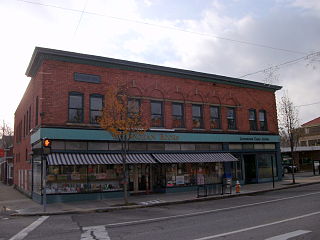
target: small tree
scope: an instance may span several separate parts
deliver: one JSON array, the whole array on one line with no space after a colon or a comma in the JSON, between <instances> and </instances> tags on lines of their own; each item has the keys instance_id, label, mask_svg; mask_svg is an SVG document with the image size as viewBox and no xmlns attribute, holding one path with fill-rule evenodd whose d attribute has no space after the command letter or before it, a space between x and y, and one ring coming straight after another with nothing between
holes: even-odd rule
<instances>
[{"instance_id":1,"label":"small tree","mask_svg":"<svg viewBox=\"0 0 320 240\"><path fill-rule=\"evenodd\" d=\"M13 130L4 120L1 125L1 122L0 125L0 139L3 136L13 136Z\"/></svg>"},{"instance_id":2,"label":"small tree","mask_svg":"<svg viewBox=\"0 0 320 240\"><path fill-rule=\"evenodd\" d=\"M128 95L128 90L126 86L122 86L116 87L111 85L106 92L106 102L101 116L98 121L101 127L112 134L113 138L117 139L121 143L121 147L123 170L123 182L124 200L125 204L128 204L128 177L127 158L127 154L129 143L135 136L145 133L146 129L146 124L142 118L142 113L140 109L140 103L138 100L130 98Z\"/></svg>"},{"instance_id":3,"label":"small tree","mask_svg":"<svg viewBox=\"0 0 320 240\"><path fill-rule=\"evenodd\" d=\"M4 148L8 148L12 143L13 129L7 124L6 124L4 120L2 124L0 124L0 139L2 139L2 144Z\"/></svg>"},{"instance_id":4,"label":"small tree","mask_svg":"<svg viewBox=\"0 0 320 240\"><path fill-rule=\"evenodd\" d=\"M279 125L281 129L282 136L284 136L289 144L291 152L292 160L291 166L292 168L292 181L294 185L295 183L294 166L294 148L297 146L298 142L297 140L299 136L299 124L298 111L289 97L288 93L286 91L285 94L282 96L278 106L279 106Z\"/></svg>"}]
</instances>

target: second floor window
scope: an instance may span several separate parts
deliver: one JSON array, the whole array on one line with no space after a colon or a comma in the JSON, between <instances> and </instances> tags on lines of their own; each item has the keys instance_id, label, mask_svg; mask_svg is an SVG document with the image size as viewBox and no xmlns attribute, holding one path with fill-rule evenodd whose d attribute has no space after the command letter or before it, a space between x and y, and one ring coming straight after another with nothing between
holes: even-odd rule
<instances>
[{"instance_id":1,"label":"second floor window","mask_svg":"<svg viewBox=\"0 0 320 240\"><path fill-rule=\"evenodd\" d=\"M220 123L220 111L219 107L213 106L211 106L210 109L210 128L213 129L219 129L221 128Z\"/></svg>"},{"instance_id":2,"label":"second floor window","mask_svg":"<svg viewBox=\"0 0 320 240\"><path fill-rule=\"evenodd\" d=\"M257 130L257 126L256 115L256 110L254 109L250 109L249 112L249 120L250 130L254 131Z\"/></svg>"},{"instance_id":3,"label":"second floor window","mask_svg":"<svg viewBox=\"0 0 320 240\"><path fill-rule=\"evenodd\" d=\"M267 126L266 111L264 110L260 110L259 113L259 118L260 130L262 131L266 131L268 130Z\"/></svg>"},{"instance_id":4,"label":"second floor window","mask_svg":"<svg viewBox=\"0 0 320 240\"><path fill-rule=\"evenodd\" d=\"M68 118L69 122L72 122L79 123L83 122L83 94L74 92L70 92L72 93L69 93L69 99L68 114Z\"/></svg>"},{"instance_id":5,"label":"second floor window","mask_svg":"<svg viewBox=\"0 0 320 240\"><path fill-rule=\"evenodd\" d=\"M90 123L97 124L98 122L99 117L101 117L103 108L103 97L102 95L94 94L90 96Z\"/></svg>"},{"instance_id":6,"label":"second floor window","mask_svg":"<svg viewBox=\"0 0 320 240\"><path fill-rule=\"evenodd\" d=\"M172 103L172 112L173 128L183 128L184 126L184 115L183 104L181 103Z\"/></svg>"},{"instance_id":7,"label":"second floor window","mask_svg":"<svg viewBox=\"0 0 320 240\"><path fill-rule=\"evenodd\" d=\"M128 99L128 114L129 116L133 116L139 114L140 112L140 100L138 99Z\"/></svg>"},{"instance_id":8,"label":"second floor window","mask_svg":"<svg viewBox=\"0 0 320 240\"><path fill-rule=\"evenodd\" d=\"M162 102L158 101L151 101L151 126L154 127L163 127L163 106Z\"/></svg>"},{"instance_id":9,"label":"second floor window","mask_svg":"<svg viewBox=\"0 0 320 240\"><path fill-rule=\"evenodd\" d=\"M227 111L227 115L228 129L230 129L235 130L236 128L236 121L235 108L228 108Z\"/></svg>"},{"instance_id":10,"label":"second floor window","mask_svg":"<svg viewBox=\"0 0 320 240\"><path fill-rule=\"evenodd\" d=\"M192 123L193 128L203 128L203 121L202 110L202 106L200 105L192 105L192 119L193 125Z\"/></svg>"}]
</instances>

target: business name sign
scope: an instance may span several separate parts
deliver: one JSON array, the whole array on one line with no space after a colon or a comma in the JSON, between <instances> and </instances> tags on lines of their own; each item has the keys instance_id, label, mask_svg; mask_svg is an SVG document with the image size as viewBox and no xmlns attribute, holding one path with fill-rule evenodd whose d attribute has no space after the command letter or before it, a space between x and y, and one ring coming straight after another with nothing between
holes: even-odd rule
<instances>
[{"instance_id":1,"label":"business name sign","mask_svg":"<svg viewBox=\"0 0 320 240\"><path fill-rule=\"evenodd\" d=\"M186 133L164 132L147 132L141 135L137 135L132 141L157 142L213 142L244 143L273 143L280 142L280 137L277 135L262 135L228 134L202 133ZM34 143L41 139L45 137L54 140L67 140L100 141L109 141L115 140L109 132L102 130L73 129L59 128L41 128L31 136L31 142Z\"/></svg>"}]
</instances>

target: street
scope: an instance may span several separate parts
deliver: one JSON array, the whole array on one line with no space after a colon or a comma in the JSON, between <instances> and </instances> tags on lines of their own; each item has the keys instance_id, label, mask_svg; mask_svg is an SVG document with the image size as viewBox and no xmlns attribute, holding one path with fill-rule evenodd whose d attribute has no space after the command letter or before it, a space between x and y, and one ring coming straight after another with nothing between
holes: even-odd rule
<instances>
[{"instance_id":1,"label":"street","mask_svg":"<svg viewBox=\"0 0 320 240\"><path fill-rule=\"evenodd\" d=\"M186 239L194 240L217 239L269 239L273 240L288 239L320 239L320 183L308 186L300 187L254 195L237 197L219 200L148 208L127 210L103 213L98 213L52 216L47 218L33 217L17 217L1 216L0 223L0 240L8 239L12 240L23 239L57 239L61 240L68 239L80 239L84 240L103 239L154 239ZM25 229L36 222L31 228Z\"/></svg>"}]
</instances>

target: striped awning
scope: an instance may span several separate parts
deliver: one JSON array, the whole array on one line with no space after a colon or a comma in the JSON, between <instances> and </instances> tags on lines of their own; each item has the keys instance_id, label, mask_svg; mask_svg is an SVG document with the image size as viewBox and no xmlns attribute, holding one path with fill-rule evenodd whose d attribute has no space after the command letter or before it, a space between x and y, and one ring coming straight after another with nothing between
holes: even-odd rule
<instances>
[{"instance_id":1,"label":"striped awning","mask_svg":"<svg viewBox=\"0 0 320 240\"><path fill-rule=\"evenodd\" d=\"M237 161L239 160L229 153L174 153L170 154L166 153L168 154L152 154L157 161L161 163L197 163L216 162L228 162Z\"/></svg>"},{"instance_id":2,"label":"striped awning","mask_svg":"<svg viewBox=\"0 0 320 240\"><path fill-rule=\"evenodd\" d=\"M47 159L48 165L94 165L115 164L122 164L122 154L93 154L59 153L53 153L48 155ZM127 154L127 158L126 162L130 164L145 163L156 163L150 154Z\"/></svg>"}]
</instances>

